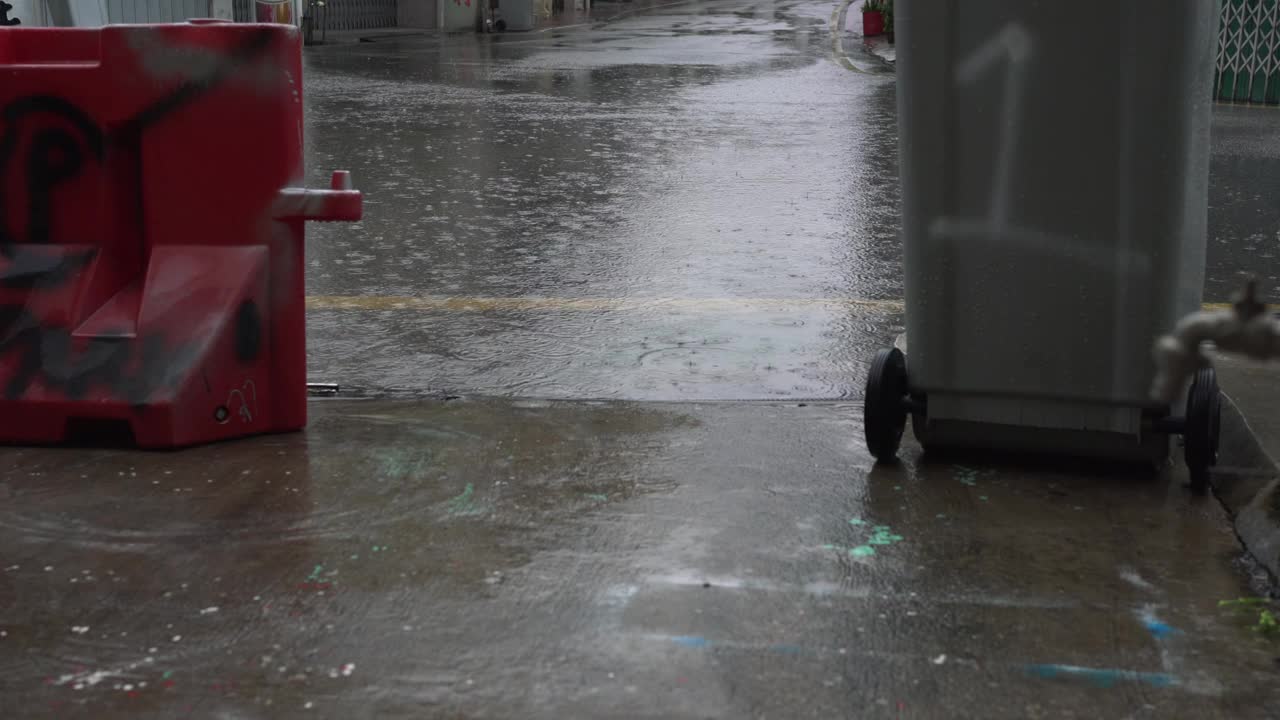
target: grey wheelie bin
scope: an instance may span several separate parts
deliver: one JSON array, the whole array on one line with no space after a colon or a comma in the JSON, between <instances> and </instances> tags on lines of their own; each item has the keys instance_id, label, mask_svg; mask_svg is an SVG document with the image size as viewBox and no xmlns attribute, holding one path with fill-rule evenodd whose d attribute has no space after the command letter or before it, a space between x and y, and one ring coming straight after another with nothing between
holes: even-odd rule
<instances>
[{"instance_id":1,"label":"grey wheelie bin","mask_svg":"<svg viewBox=\"0 0 1280 720\"><path fill-rule=\"evenodd\" d=\"M1204 271L1212 65L1218 25L1219 0L1122 0L1108 5L1105 20L1073 3L996 0L897 0L895 13L906 304L906 347L879 351L868 378L865 415L867 446L879 461L895 457L908 415L921 445L1047 452L1163 463L1169 455L1169 435L1183 433L1194 486L1201 490L1216 453L1218 390L1211 369L1199 372L1183 404L1163 405L1151 399L1152 340L1200 305Z\"/></svg>"}]
</instances>

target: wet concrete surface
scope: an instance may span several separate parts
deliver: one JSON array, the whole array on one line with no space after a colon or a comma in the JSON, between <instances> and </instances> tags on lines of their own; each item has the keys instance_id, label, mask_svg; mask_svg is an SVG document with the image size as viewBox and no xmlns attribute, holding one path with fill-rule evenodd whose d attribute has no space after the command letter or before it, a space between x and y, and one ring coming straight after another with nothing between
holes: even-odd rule
<instances>
[{"instance_id":1,"label":"wet concrete surface","mask_svg":"<svg viewBox=\"0 0 1280 720\"><path fill-rule=\"evenodd\" d=\"M1221 507L1187 495L1179 467L1156 477L1126 469L922 457L909 440L900 465L874 468L863 446L860 403L801 403L798 398L859 396L867 356L901 331L894 77L833 57L827 3L726 0L659 9L595 29L519 37L390 40L308 50L308 145L314 185L334 167L352 169L368 203L363 224L312 228L309 244L311 375L372 395L476 394L685 402L557 402L534 399L315 402L309 431L163 455L101 450L10 449L0 454L0 692L7 717L521 717L784 718L881 717L1275 717L1280 711L1275 680L1280 641L1258 630L1260 606L1218 604L1258 593ZM1212 220L1238 237L1262 232L1268 157L1248 151L1271 132L1262 116L1218 110ZM1239 270L1268 262L1213 243L1208 299L1221 299ZM791 398L789 402L710 403L705 400Z\"/></svg>"},{"instance_id":2,"label":"wet concrete surface","mask_svg":"<svg viewBox=\"0 0 1280 720\"><path fill-rule=\"evenodd\" d=\"M94 450L12 450L0 456L0 687L8 717L496 717L809 718L860 717L1274 717L1280 706L1275 680L1279 641L1254 631L1258 608L1222 608L1218 602L1255 593L1232 561L1239 549L1218 504L1189 497L1175 476L924 458L910 445L900 466L873 468L860 442L859 407L839 404L733 404L318 401L309 432L168 454Z\"/></svg>"}]
</instances>

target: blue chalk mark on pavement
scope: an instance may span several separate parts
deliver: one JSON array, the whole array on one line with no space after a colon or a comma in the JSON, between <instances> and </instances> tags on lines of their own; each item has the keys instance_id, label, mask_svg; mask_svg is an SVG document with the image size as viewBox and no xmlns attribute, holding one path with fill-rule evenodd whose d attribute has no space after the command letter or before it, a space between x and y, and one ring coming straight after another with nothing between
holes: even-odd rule
<instances>
[{"instance_id":1,"label":"blue chalk mark on pavement","mask_svg":"<svg viewBox=\"0 0 1280 720\"><path fill-rule=\"evenodd\" d=\"M1160 639L1179 632L1177 629L1161 621L1152 619L1146 619L1144 625L1154 638Z\"/></svg>"},{"instance_id":2,"label":"blue chalk mark on pavement","mask_svg":"<svg viewBox=\"0 0 1280 720\"><path fill-rule=\"evenodd\" d=\"M739 643L731 641L714 642L703 636L687 635L685 636L670 636L666 639L675 644L689 649L709 649L714 647L720 650L764 651L784 655L800 655L807 652L801 645L790 643L776 643L768 645L759 645Z\"/></svg>"},{"instance_id":3,"label":"blue chalk mark on pavement","mask_svg":"<svg viewBox=\"0 0 1280 720\"><path fill-rule=\"evenodd\" d=\"M793 655L800 654L804 651L800 646L792 644L776 644L768 647L770 651L783 654L789 654Z\"/></svg>"},{"instance_id":4,"label":"blue chalk mark on pavement","mask_svg":"<svg viewBox=\"0 0 1280 720\"><path fill-rule=\"evenodd\" d=\"M709 643L707 639L701 636L678 636L672 638L672 641L683 646L693 648L705 648Z\"/></svg>"},{"instance_id":5,"label":"blue chalk mark on pavement","mask_svg":"<svg viewBox=\"0 0 1280 720\"><path fill-rule=\"evenodd\" d=\"M1154 639L1160 640L1176 634L1181 634L1180 630L1164 622L1156 615L1154 607L1148 606L1139 613L1139 619Z\"/></svg>"},{"instance_id":6,"label":"blue chalk mark on pavement","mask_svg":"<svg viewBox=\"0 0 1280 720\"><path fill-rule=\"evenodd\" d=\"M1114 669L1094 668L1057 664L1037 664L1025 666L1026 672L1042 679L1070 678L1085 680L1099 687L1109 688L1121 683L1135 683L1161 688L1179 685L1178 679L1170 674Z\"/></svg>"}]
</instances>

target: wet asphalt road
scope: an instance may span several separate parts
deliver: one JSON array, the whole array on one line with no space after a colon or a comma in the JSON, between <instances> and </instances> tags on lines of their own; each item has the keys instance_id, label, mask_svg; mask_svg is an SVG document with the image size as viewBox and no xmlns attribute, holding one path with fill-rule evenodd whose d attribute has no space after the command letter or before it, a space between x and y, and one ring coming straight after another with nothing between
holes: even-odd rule
<instances>
[{"instance_id":1,"label":"wet asphalt road","mask_svg":"<svg viewBox=\"0 0 1280 720\"><path fill-rule=\"evenodd\" d=\"M367 195L366 220L356 226L312 227L309 244L311 377L373 392L491 394L565 398L706 399L836 397L854 394L866 350L892 340L901 288L895 244L897 200L894 80L887 67L868 55L858 63L876 74L854 73L833 61L830 21L834 3L734 0L660 8L592 30L447 41L402 39L318 49L307 54L308 163L318 182L331 167L349 168ZM444 297L475 301L464 308L440 306Z\"/></svg>"},{"instance_id":2,"label":"wet asphalt road","mask_svg":"<svg viewBox=\"0 0 1280 720\"><path fill-rule=\"evenodd\" d=\"M1256 631L1259 606L1220 607L1219 603L1256 593L1233 564L1239 547L1217 502L1191 499L1172 476L1149 478L1095 469L922 459L909 443L901 466L871 468L856 405L321 401L307 433L166 454L105 451L13 450L0 456L0 693L12 718L848 718L1265 718L1280 714L1275 664L1280 641Z\"/></svg>"},{"instance_id":3,"label":"wet asphalt road","mask_svg":"<svg viewBox=\"0 0 1280 720\"><path fill-rule=\"evenodd\" d=\"M366 194L366 220L358 225L311 226L309 245L311 377L372 395L481 394L555 398L750 399L859 397L867 356L901 330L896 111L893 73L849 36L834 50L829 26L835 4L780 0L721 0L657 8L592 29L449 39L405 38L311 49L307 52L308 155L313 184L325 184L330 168L349 168ZM1215 116L1206 301L1227 301L1246 271L1280 289L1277 243L1280 123L1274 110L1218 107Z\"/></svg>"},{"instance_id":4,"label":"wet asphalt road","mask_svg":"<svg viewBox=\"0 0 1280 720\"><path fill-rule=\"evenodd\" d=\"M1226 301L1242 286L1244 279L1251 274L1257 277L1270 302L1280 301L1280 201L1280 115L1275 108L1219 105L1214 107L1210 177L1209 226L1205 296L1208 301Z\"/></svg>"}]
</instances>

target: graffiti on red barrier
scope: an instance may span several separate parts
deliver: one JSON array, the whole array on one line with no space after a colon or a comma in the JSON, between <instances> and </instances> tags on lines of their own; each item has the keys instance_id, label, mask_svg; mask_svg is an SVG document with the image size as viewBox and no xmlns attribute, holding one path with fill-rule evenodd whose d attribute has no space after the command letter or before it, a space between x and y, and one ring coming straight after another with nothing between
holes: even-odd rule
<instances>
[{"instance_id":1,"label":"graffiti on red barrier","mask_svg":"<svg viewBox=\"0 0 1280 720\"><path fill-rule=\"evenodd\" d=\"M170 93L150 103L108 133L83 110L67 99L51 95L30 95L17 98L0 108L0 291L26 291L21 301L0 303L0 356L18 354L12 375L3 388L4 398L20 399L34 381L75 400L102 386L134 405L144 405L156 391L185 376L198 357L193 344L172 344L164 334L154 333L135 339L126 332L108 329L73 345L72 329L39 316L37 297L65 288L98 254L97 248L74 249L51 246L53 223L59 212L59 189L82 175L91 164L101 168L109 152L119 157L136 156L143 132L198 99L264 51L273 38L270 29L252 34L206 74L188 79ZM237 338L237 354L255 356L261 338ZM124 179L142 188L135 161L134 175ZM250 307L255 333L261 331L255 309ZM95 238L77 238L79 246L95 245ZM251 412L246 402L241 413Z\"/></svg>"},{"instance_id":2,"label":"graffiti on red barrier","mask_svg":"<svg viewBox=\"0 0 1280 720\"><path fill-rule=\"evenodd\" d=\"M13 9L13 5L7 2L0 0L0 27L9 26L18 26L22 21L16 17L10 19L9 14Z\"/></svg>"}]
</instances>

